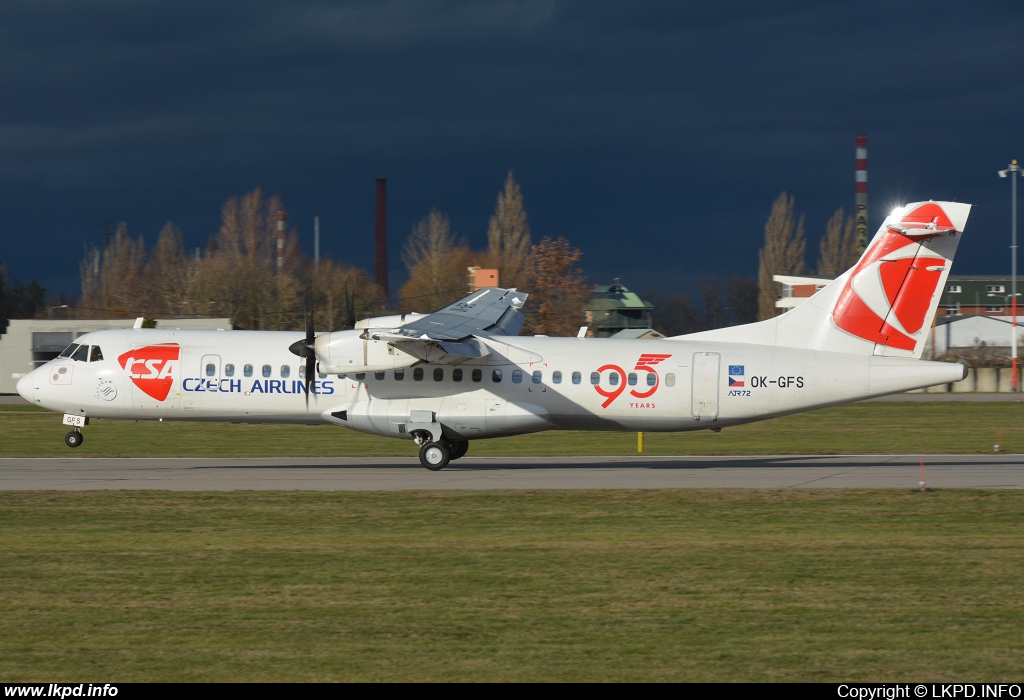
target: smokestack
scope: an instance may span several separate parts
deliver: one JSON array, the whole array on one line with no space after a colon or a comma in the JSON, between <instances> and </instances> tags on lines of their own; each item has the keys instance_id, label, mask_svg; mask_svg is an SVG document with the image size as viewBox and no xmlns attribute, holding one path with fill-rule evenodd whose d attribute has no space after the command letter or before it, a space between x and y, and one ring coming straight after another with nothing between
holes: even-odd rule
<instances>
[{"instance_id":1,"label":"smokestack","mask_svg":"<svg viewBox=\"0 0 1024 700\"><path fill-rule=\"evenodd\" d=\"M276 233L277 239L277 269L279 273L283 271L284 261L285 228L286 214L283 210L279 210L277 217L277 229Z\"/></svg>"},{"instance_id":2,"label":"smokestack","mask_svg":"<svg viewBox=\"0 0 1024 700\"><path fill-rule=\"evenodd\" d=\"M376 216L375 239L375 282L380 287L386 301L389 297L388 280L387 240L386 205L386 178L379 176L376 180Z\"/></svg>"},{"instance_id":3,"label":"smokestack","mask_svg":"<svg viewBox=\"0 0 1024 700\"><path fill-rule=\"evenodd\" d=\"M867 135L858 135L856 142L855 201L855 242L858 255L862 254L866 248L868 241L868 183L867 160Z\"/></svg>"},{"instance_id":4,"label":"smokestack","mask_svg":"<svg viewBox=\"0 0 1024 700\"><path fill-rule=\"evenodd\" d=\"M320 257L320 219L319 215L315 215L314 220L314 264L315 270L318 270Z\"/></svg>"}]
</instances>

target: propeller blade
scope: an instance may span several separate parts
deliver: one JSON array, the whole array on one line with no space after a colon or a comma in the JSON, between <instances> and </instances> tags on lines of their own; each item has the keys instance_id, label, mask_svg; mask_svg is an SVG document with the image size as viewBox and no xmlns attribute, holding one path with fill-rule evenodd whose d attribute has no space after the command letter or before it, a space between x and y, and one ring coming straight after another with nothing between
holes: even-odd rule
<instances>
[{"instance_id":1,"label":"propeller blade","mask_svg":"<svg viewBox=\"0 0 1024 700\"><path fill-rule=\"evenodd\" d=\"M306 407L308 411L310 390L316 396L315 376L316 364L314 319L312 305L308 294L304 294L305 328L305 338L302 355L305 359L305 370L304 374Z\"/></svg>"}]
</instances>

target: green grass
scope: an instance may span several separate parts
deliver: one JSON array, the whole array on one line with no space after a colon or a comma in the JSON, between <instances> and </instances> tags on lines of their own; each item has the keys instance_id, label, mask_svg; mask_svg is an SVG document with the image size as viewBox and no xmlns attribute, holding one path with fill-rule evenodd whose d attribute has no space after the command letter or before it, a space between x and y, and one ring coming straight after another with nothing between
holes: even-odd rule
<instances>
[{"instance_id":1,"label":"green grass","mask_svg":"<svg viewBox=\"0 0 1024 700\"><path fill-rule=\"evenodd\" d=\"M653 491L334 493L0 492L0 677L7 681L324 681L347 680L422 681L487 680L544 681L1018 681L1024 671L1024 606L1019 589L1024 567L1024 491L941 491L924 495L890 490L731 491L665 490Z\"/></svg>"},{"instance_id":2,"label":"green grass","mask_svg":"<svg viewBox=\"0 0 1024 700\"><path fill-rule=\"evenodd\" d=\"M1024 403L915 403L862 403L821 410L725 429L719 434L703 431L688 433L644 433L644 453L653 455L922 453L991 453L1003 429L1003 452L1024 453ZM237 425L209 423L166 423L97 420L85 429L85 444L73 452L62 443L66 428L60 424L60 416L29 406L1 406L0 411L0 457L265 456L409 456L416 453L412 442L371 436L332 426ZM474 441L470 456L635 455L636 433L554 432L512 438Z\"/></svg>"}]
</instances>

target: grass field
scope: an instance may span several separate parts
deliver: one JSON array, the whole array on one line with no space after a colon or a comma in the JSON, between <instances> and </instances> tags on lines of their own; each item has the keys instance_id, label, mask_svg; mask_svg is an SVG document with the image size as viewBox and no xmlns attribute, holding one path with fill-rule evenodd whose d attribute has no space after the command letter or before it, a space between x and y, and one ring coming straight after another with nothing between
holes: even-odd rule
<instances>
[{"instance_id":1,"label":"grass field","mask_svg":"<svg viewBox=\"0 0 1024 700\"><path fill-rule=\"evenodd\" d=\"M1024 493L1017 491L734 491L657 491L334 493L0 492L0 677L5 681L301 680L734 681L1019 681L1024 671L1024 601L1019 594L1024 565Z\"/></svg>"},{"instance_id":2,"label":"grass field","mask_svg":"<svg viewBox=\"0 0 1024 700\"><path fill-rule=\"evenodd\" d=\"M718 434L707 431L688 433L644 433L646 455L723 454L991 453L1003 429L1003 452L1024 453L1024 403L996 403L856 403L727 429ZM210 423L166 423L97 420L85 429L85 444L73 451L62 443L66 428L60 424L60 416L33 406L0 406L0 457L268 456L414 456L417 450L411 442L371 436L332 426L237 425ZM470 456L561 455L615 455L636 454L636 433L553 432L511 438L473 441Z\"/></svg>"}]
</instances>

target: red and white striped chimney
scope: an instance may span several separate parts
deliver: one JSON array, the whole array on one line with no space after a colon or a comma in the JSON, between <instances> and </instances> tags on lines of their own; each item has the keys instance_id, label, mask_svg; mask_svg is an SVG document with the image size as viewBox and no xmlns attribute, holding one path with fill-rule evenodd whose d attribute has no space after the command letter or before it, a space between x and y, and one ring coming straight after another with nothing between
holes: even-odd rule
<instances>
[{"instance_id":1,"label":"red and white striped chimney","mask_svg":"<svg viewBox=\"0 0 1024 700\"><path fill-rule=\"evenodd\" d=\"M284 264L285 231L286 213L282 210L278 210L276 232L277 264L277 272L282 272Z\"/></svg>"},{"instance_id":2,"label":"red and white striped chimney","mask_svg":"<svg viewBox=\"0 0 1024 700\"><path fill-rule=\"evenodd\" d=\"M868 243L868 181L867 158L867 135L858 135L856 141L855 201L855 235L856 247L858 254L863 253Z\"/></svg>"}]
</instances>

